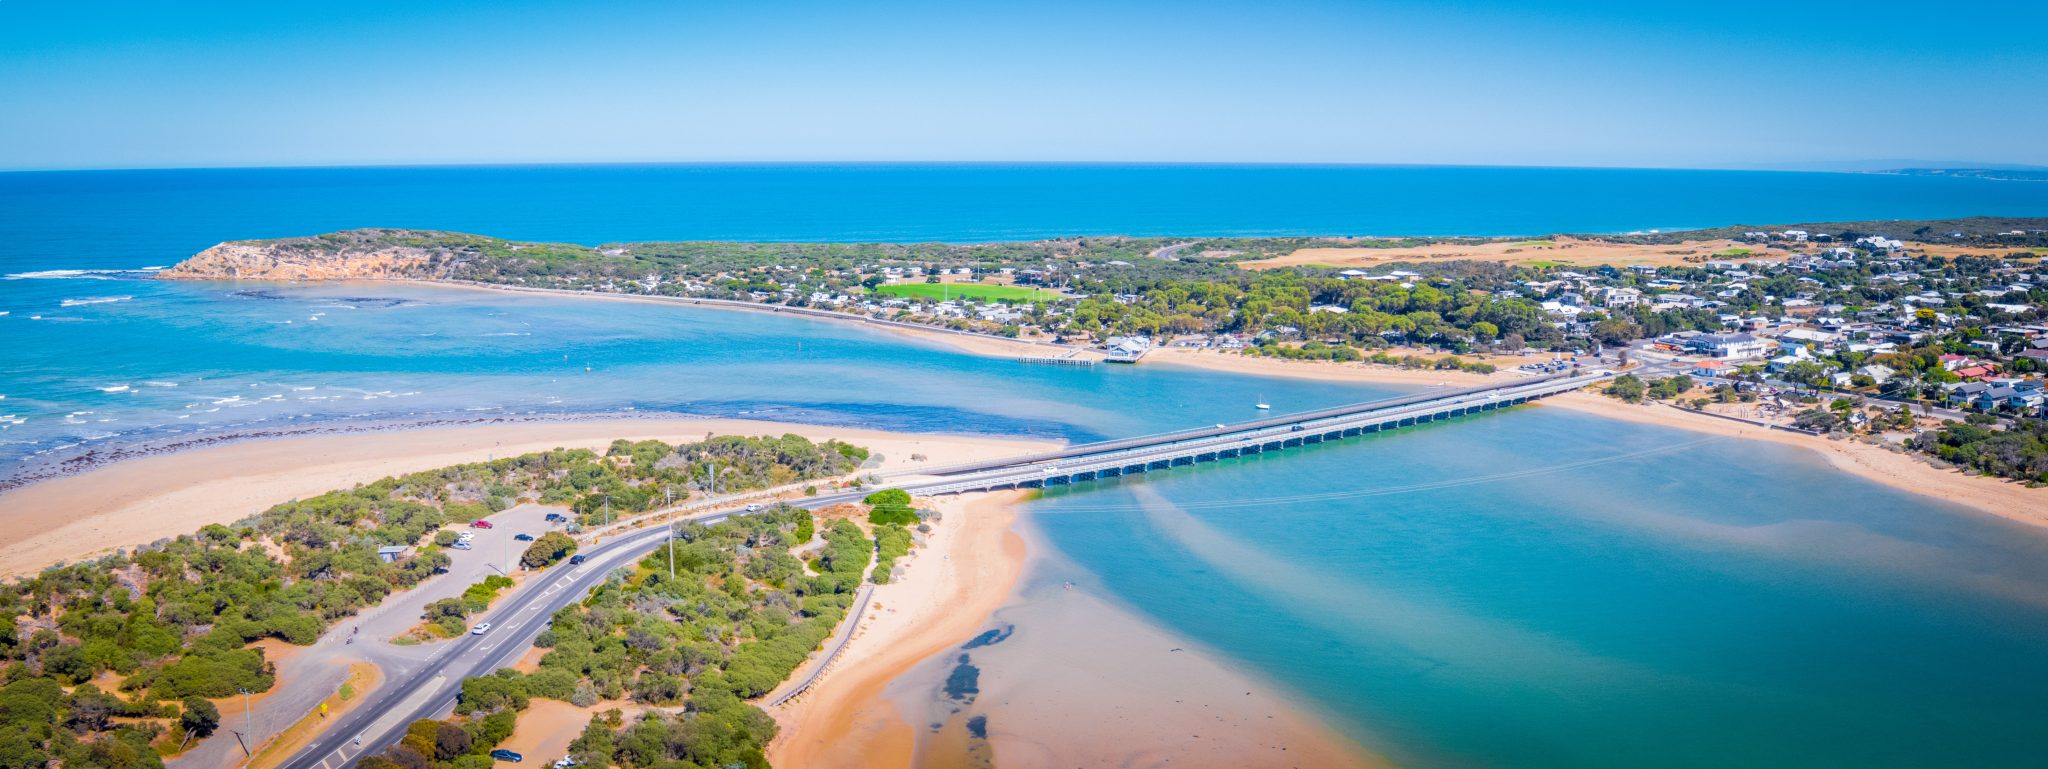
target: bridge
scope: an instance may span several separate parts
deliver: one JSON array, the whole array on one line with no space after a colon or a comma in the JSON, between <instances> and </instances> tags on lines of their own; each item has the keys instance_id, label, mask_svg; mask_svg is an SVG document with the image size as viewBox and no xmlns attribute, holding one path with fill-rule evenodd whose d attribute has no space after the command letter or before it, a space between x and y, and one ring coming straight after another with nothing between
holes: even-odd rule
<instances>
[{"instance_id":1,"label":"bridge","mask_svg":"<svg viewBox=\"0 0 2048 769\"><path fill-rule=\"evenodd\" d=\"M1597 370L1458 389L1438 389L1406 396L1143 437L1076 445L1062 450L996 461L950 466L923 471L923 480L898 485L914 495L929 496L1001 489L1032 488L1127 475L1314 444L1504 408L1589 385L1612 376L1612 371ZM616 569L631 565L669 540L665 526L624 534L583 551L585 562L553 567L510 595L484 617L496 627L489 635L465 635L449 641L422 666L390 677L390 684L379 688L362 707L340 718L324 734L281 764L278 769L342 769L398 740L412 721L445 712L459 693L461 681L513 663L531 644L557 610L575 602ZM779 703L801 694L824 672L861 616L858 608L846 620L848 633L835 639L826 658L773 699ZM814 509L861 499L866 490L798 499L787 504ZM742 508L689 514L687 520L709 524L747 513Z\"/></svg>"},{"instance_id":2,"label":"bridge","mask_svg":"<svg viewBox=\"0 0 2048 769\"><path fill-rule=\"evenodd\" d=\"M1612 376L1612 372L1602 370L1584 373L1563 374L1513 383L1432 392L1273 417L1257 421L1077 446L1062 451L992 462L948 467L928 472L939 479L901 486L912 494L927 496L1008 489L1035 488L1142 473L1314 444L1509 407L1579 388Z\"/></svg>"}]
</instances>

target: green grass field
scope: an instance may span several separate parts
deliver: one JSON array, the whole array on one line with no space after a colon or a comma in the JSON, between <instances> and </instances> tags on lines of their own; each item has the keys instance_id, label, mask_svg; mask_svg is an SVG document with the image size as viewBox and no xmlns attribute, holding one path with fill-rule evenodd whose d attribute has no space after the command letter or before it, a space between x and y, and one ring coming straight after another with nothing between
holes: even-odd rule
<instances>
[{"instance_id":1,"label":"green grass field","mask_svg":"<svg viewBox=\"0 0 2048 769\"><path fill-rule=\"evenodd\" d=\"M1733 247L1716 252L1714 256L1724 257L1735 256L1745 256L1754 254L1755 252L1749 249Z\"/></svg>"},{"instance_id":2,"label":"green grass field","mask_svg":"<svg viewBox=\"0 0 2048 769\"><path fill-rule=\"evenodd\" d=\"M1549 246L1555 245L1555 241L1551 240L1527 240L1510 244L1513 247L1526 247Z\"/></svg>"},{"instance_id":3,"label":"green grass field","mask_svg":"<svg viewBox=\"0 0 2048 769\"><path fill-rule=\"evenodd\" d=\"M1055 292L1046 290L1004 285L968 284L941 284L912 283L884 285L875 289L876 293L897 297L943 299L970 299L978 301L1026 302L1041 299L1051 299L1060 296Z\"/></svg>"}]
</instances>

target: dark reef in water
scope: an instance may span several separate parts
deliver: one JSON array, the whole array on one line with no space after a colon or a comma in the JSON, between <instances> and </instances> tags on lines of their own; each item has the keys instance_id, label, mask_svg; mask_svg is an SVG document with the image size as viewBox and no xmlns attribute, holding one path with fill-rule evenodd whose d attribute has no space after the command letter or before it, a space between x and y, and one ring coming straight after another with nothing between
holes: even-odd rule
<instances>
[{"instance_id":1,"label":"dark reef in water","mask_svg":"<svg viewBox=\"0 0 2048 769\"><path fill-rule=\"evenodd\" d=\"M963 654L958 657L958 663L945 682L944 691L948 698L965 703L971 703L975 695L979 693L978 683L979 669L971 663L969 655Z\"/></svg>"},{"instance_id":2,"label":"dark reef in water","mask_svg":"<svg viewBox=\"0 0 2048 769\"><path fill-rule=\"evenodd\" d=\"M1002 627L993 629L983 632L961 646L961 650L970 650L994 645L1008 639L1015 631L1015 625L1006 624Z\"/></svg>"}]
</instances>

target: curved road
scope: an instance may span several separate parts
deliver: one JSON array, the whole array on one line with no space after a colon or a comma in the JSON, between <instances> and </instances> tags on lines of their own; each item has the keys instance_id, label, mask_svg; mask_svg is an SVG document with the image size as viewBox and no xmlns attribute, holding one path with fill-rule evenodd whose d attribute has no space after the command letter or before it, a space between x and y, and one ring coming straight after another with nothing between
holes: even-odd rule
<instances>
[{"instance_id":1,"label":"curved road","mask_svg":"<svg viewBox=\"0 0 2048 769\"><path fill-rule=\"evenodd\" d=\"M396 742L412 721L435 716L453 704L463 678L486 674L510 663L525 652L556 611L578 600L616 568L635 562L667 541L668 526L624 534L582 552L584 564L556 566L523 585L497 608L480 618L494 626L486 635L470 635L442 644L420 669L399 671L365 703L340 719L321 738L281 765L281 769L341 769L363 754ZM1280 416L1250 422L1078 446L1063 451L944 469L942 477L902 486L913 493L928 489L940 494L976 475L1015 474L1018 468L1071 457L1126 453L1149 446L1169 447L1211 437L1356 414L1432 400L1457 399L1494 390L1511 391L1565 378L1560 376L1523 379L1493 386L1430 391L1415 395ZM790 504L813 509L861 499L864 490L799 499ZM726 509L684 516L681 520L713 524L745 510ZM858 614L849 614L849 622L858 622Z\"/></svg>"}]
</instances>

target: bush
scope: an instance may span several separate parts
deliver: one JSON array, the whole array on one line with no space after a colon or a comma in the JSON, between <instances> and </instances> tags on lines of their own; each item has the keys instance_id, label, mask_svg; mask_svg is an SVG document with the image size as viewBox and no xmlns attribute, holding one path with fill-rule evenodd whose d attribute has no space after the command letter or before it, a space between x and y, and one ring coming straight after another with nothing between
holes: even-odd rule
<instances>
[{"instance_id":1,"label":"bush","mask_svg":"<svg viewBox=\"0 0 2048 769\"><path fill-rule=\"evenodd\" d=\"M863 501L871 507L869 518L870 523L879 526L892 526L911 525L919 522L916 513L910 506L912 500L908 493L900 489L888 489L868 495Z\"/></svg>"},{"instance_id":2,"label":"bush","mask_svg":"<svg viewBox=\"0 0 2048 769\"><path fill-rule=\"evenodd\" d=\"M521 565L530 569L544 568L561 560L574 552L577 548L577 543L567 535L556 531L549 531L532 542L521 558Z\"/></svg>"},{"instance_id":3,"label":"bush","mask_svg":"<svg viewBox=\"0 0 2048 769\"><path fill-rule=\"evenodd\" d=\"M208 700L197 696L184 698L180 720L180 725L183 730L194 737L204 737L213 733L220 725L220 714L216 706Z\"/></svg>"}]
</instances>

